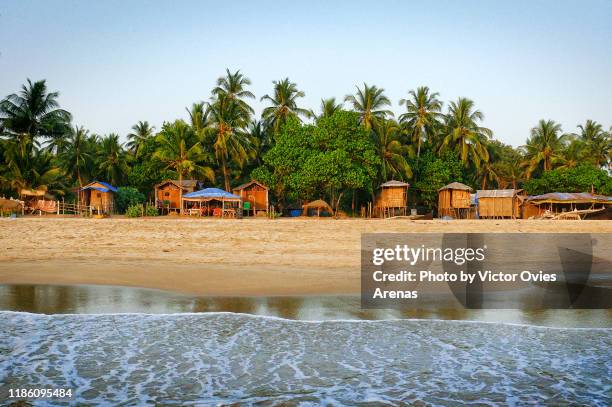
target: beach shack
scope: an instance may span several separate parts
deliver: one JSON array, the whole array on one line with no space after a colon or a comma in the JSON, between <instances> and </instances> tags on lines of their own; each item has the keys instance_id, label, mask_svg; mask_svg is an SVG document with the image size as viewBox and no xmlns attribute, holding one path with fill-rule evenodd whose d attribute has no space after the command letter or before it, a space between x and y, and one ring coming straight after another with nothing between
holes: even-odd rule
<instances>
[{"instance_id":1,"label":"beach shack","mask_svg":"<svg viewBox=\"0 0 612 407\"><path fill-rule=\"evenodd\" d=\"M79 197L80 205L90 206L92 210L100 214L109 214L113 212L114 208L114 193L118 192L115 187L105 182L97 181L93 181L79 189Z\"/></svg>"},{"instance_id":2,"label":"beach shack","mask_svg":"<svg viewBox=\"0 0 612 407\"><path fill-rule=\"evenodd\" d=\"M409 184L401 181L391 180L380 185L375 201L374 210L374 215L376 216L385 217L399 215L406 215L407 197L407 192Z\"/></svg>"},{"instance_id":3,"label":"beach shack","mask_svg":"<svg viewBox=\"0 0 612 407\"><path fill-rule=\"evenodd\" d=\"M497 190L477 190L478 213L480 218L502 219L506 218L513 219L521 218L521 206L525 196L522 189L501 189Z\"/></svg>"},{"instance_id":4,"label":"beach shack","mask_svg":"<svg viewBox=\"0 0 612 407\"><path fill-rule=\"evenodd\" d=\"M206 216L227 217L234 218L242 216L241 210L242 200L240 196L231 193L218 188L207 188L189 193L183 195L182 208L188 215Z\"/></svg>"},{"instance_id":5,"label":"beach shack","mask_svg":"<svg viewBox=\"0 0 612 407\"><path fill-rule=\"evenodd\" d=\"M267 215L269 206L269 188L263 184L255 180L248 182L232 189L233 194L238 196L242 199L243 213L248 216Z\"/></svg>"},{"instance_id":6,"label":"beach shack","mask_svg":"<svg viewBox=\"0 0 612 407\"><path fill-rule=\"evenodd\" d=\"M170 212L179 210L181 206L180 197L182 188L182 195L196 191L198 182L195 180L190 179L186 180L166 180L154 186L155 207L162 211Z\"/></svg>"},{"instance_id":7,"label":"beach shack","mask_svg":"<svg viewBox=\"0 0 612 407\"><path fill-rule=\"evenodd\" d=\"M452 182L438 190L438 218L449 217L456 219L469 219L471 216L471 196L472 188L464 184L457 182Z\"/></svg>"},{"instance_id":8,"label":"beach shack","mask_svg":"<svg viewBox=\"0 0 612 407\"><path fill-rule=\"evenodd\" d=\"M306 204L302 205L303 210L302 213L303 216L310 216L310 213L316 213L317 217L320 217L322 213L326 213L329 217L333 215L333 209L326 201L319 199Z\"/></svg>"},{"instance_id":9,"label":"beach shack","mask_svg":"<svg viewBox=\"0 0 612 407\"><path fill-rule=\"evenodd\" d=\"M544 217L545 216L556 216L560 218L575 219L581 219L598 214L605 215L600 219L606 219L609 215L609 209L612 208L612 197L587 193L566 193L555 192L539 195L529 196L525 201L523 208L523 219Z\"/></svg>"}]
</instances>

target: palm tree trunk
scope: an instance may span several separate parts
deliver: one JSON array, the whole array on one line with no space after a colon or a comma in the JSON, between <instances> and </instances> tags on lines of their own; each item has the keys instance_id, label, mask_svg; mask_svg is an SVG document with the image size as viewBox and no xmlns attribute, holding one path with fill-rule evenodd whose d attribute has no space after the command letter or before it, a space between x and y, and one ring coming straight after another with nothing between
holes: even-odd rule
<instances>
[{"instance_id":1,"label":"palm tree trunk","mask_svg":"<svg viewBox=\"0 0 612 407\"><path fill-rule=\"evenodd\" d=\"M179 214L182 215L183 211L182 191L182 184L183 176L181 171L179 171L179 203L180 207L179 210Z\"/></svg>"},{"instance_id":2,"label":"palm tree trunk","mask_svg":"<svg viewBox=\"0 0 612 407\"><path fill-rule=\"evenodd\" d=\"M225 161L225 157L222 153L222 166L224 178L225 190L229 192L230 190L229 173L228 175L226 160Z\"/></svg>"}]
</instances>

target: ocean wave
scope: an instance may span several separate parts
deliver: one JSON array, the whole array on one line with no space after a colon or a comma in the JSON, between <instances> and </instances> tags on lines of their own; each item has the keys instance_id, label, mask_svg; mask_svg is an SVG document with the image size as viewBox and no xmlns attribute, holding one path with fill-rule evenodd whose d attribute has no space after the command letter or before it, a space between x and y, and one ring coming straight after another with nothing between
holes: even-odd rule
<instances>
[{"instance_id":1,"label":"ocean wave","mask_svg":"<svg viewBox=\"0 0 612 407\"><path fill-rule=\"evenodd\" d=\"M77 402L91 404L151 405L156 403L181 405L238 403L275 405L282 402L309 405L359 405L364 402L392 405L418 403L442 405L464 402L488 404L565 404L611 405L612 330L603 328L555 328L484 322L428 320L330 321L300 321L244 314L224 313L151 315L147 314L47 315L12 312L0 312L0 389L31 387L60 387L74 389ZM48 405L70 404L55 400Z\"/></svg>"}]
</instances>

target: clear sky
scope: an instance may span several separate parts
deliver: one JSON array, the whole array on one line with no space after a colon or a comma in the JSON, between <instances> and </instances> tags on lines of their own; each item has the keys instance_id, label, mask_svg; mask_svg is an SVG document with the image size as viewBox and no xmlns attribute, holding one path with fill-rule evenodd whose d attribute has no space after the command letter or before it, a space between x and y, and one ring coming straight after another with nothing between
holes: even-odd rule
<instances>
[{"instance_id":1,"label":"clear sky","mask_svg":"<svg viewBox=\"0 0 612 407\"><path fill-rule=\"evenodd\" d=\"M0 97L16 91L27 79L46 79L51 90L60 90L60 105L73 113L74 122L100 134L118 132L123 138L137 120L147 120L158 128L163 121L186 117L185 107L196 101L207 100L216 79L226 68L242 70L253 82L252 90L258 99L252 103L259 115L262 105L258 98L272 91L272 81L289 76L306 94L301 107L319 109L320 99L334 96L340 100L364 82L384 88L397 115L402 110L398 102L409 90L425 84L438 93L445 102L463 96L473 99L485 116L485 126L494 130L496 138L516 146L524 143L530 129L542 118L560 121L565 131L574 131L576 125L590 118L602 122L607 129L612 123L612 1L417 1L345 1L275 2L253 1L48 1L0 0Z\"/></svg>"}]
</instances>

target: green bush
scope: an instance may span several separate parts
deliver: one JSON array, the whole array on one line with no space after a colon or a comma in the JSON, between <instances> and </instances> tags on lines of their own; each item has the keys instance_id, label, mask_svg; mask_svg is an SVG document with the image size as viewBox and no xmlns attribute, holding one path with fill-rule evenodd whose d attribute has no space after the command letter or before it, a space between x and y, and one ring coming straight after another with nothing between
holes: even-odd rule
<instances>
[{"instance_id":1,"label":"green bush","mask_svg":"<svg viewBox=\"0 0 612 407\"><path fill-rule=\"evenodd\" d=\"M144 204L145 200L145 196L137 189L133 187L119 187L116 196L116 200L117 210L121 213L125 212L127 216L127 211L131 206Z\"/></svg>"},{"instance_id":2,"label":"green bush","mask_svg":"<svg viewBox=\"0 0 612 407\"><path fill-rule=\"evenodd\" d=\"M142 216L143 212L143 208L142 204L135 204L137 205L133 205L129 206L125 212L126 217L138 217Z\"/></svg>"},{"instance_id":3,"label":"green bush","mask_svg":"<svg viewBox=\"0 0 612 407\"><path fill-rule=\"evenodd\" d=\"M145 210L145 216L157 216L158 214L158 212L156 208L152 206L147 206Z\"/></svg>"}]
</instances>

